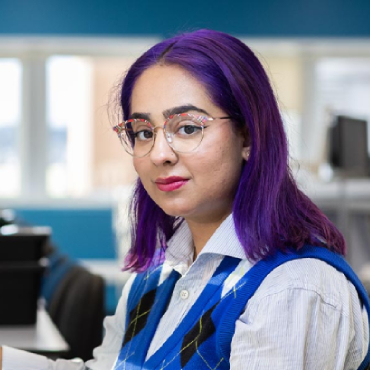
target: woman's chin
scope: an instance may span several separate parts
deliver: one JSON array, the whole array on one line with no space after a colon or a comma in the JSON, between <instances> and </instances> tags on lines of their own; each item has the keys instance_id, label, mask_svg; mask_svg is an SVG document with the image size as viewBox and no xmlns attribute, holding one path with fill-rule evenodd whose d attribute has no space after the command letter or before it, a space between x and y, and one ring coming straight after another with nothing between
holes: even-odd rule
<instances>
[{"instance_id":1,"label":"woman's chin","mask_svg":"<svg viewBox=\"0 0 370 370\"><path fill-rule=\"evenodd\" d=\"M184 210L169 208L161 207L162 210L168 215L174 217L179 217L186 218L187 212Z\"/></svg>"}]
</instances>

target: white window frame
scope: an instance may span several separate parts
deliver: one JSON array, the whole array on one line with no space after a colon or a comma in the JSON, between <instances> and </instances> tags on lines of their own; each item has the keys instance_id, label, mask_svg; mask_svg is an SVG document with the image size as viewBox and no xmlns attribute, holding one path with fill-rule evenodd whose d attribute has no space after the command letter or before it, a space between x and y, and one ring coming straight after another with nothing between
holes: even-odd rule
<instances>
[{"instance_id":1,"label":"white window frame","mask_svg":"<svg viewBox=\"0 0 370 370\"><path fill-rule=\"evenodd\" d=\"M46 64L49 57L56 55L91 56L137 57L161 39L156 37L134 38L94 38L88 37L84 38L68 37L28 37L24 38L14 37L0 37L0 58L16 58L22 63L22 102L21 125L18 131L18 152L20 156L21 188L21 194L15 198L0 198L0 203L2 208L9 206L38 205L51 206L55 205L68 207L96 205L106 206L111 204L111 200L107 199L101 200L95 198L68 199L70 198L58 199L50 198L46 193L46 178L48 151L48 132L46 104Z\"/></svg>"},{"instance_id":2,"label":"white window frame","mask_svg":"<svg viewBox=\"0 0 370 370\"><path fill-rule=\"evenodd\" d=\"M151 46L160 40L160 37L100 38L86 37L82 38L72 37L18 37L0 36L0 57L17 58L22 62L23 74L22 105L23 109L21 119L22 125L19 131L19 138L22 186L20 196L16 198L0 198L1 207L24 205L54 205L69 206L104 205L111 204L111 200L87 199L53 199L46 196L47 136L45 85L46 60L53 55L136 57L140 55ZM300 159L305 162L315 161L314 137L315 125L319 124L316 119L317 115L317 104L315 97L317 82L314 77L314 70L318 59L326 57L370 57L370 39L313 39L283 38L279 39L257 38L244 38L244 42L260 55L269 56L299 55L303 61L304 80L303 85L304 89L303 94L304 103L302 116L301 139L301 148L305 148L300 155Z\"/></svg>"}]
</instances>

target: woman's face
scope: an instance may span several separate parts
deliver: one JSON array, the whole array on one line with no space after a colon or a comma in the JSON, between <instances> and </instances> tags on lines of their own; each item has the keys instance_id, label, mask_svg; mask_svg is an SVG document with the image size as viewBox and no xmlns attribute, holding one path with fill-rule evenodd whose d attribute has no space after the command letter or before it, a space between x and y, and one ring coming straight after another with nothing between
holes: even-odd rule
<instances>
[{"instance_id":1,"label":"woman's face","mask_svg":"<svg viewBox=\"0 0 370 370\"><path fill-rule=\"evenodd\" d=\"M237 133L229 119L208 122L204 134L203 140L197 149L189 153L177 153L172 150L164 137L162 128L156 129L157 133L152 151L146 156L141 158L134 158L134 165L143 185L150 196L161 209L166 213L173 216L183 216L187 221L200 222L217 222L222 220L231 212L233 200L240 178L243 160L247 158L248 149L244 145L245 141L243 135ZM182 68L176 66L156 65L146 70L138 79L133 89L131 105L131 115L147 118L155 126L162 126L170 112L179 111L178 107L193 106L190 110L184 107L183 112L204 115L204 111L208 113L209 117L219 117L228 116L220 108L213 104L203 86Z\"/></svg>"}]
</instances>

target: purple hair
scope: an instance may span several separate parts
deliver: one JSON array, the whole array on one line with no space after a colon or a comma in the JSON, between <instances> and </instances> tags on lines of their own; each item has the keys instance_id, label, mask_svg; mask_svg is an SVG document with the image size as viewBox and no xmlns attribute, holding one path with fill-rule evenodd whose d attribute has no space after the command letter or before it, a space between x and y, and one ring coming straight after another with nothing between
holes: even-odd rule
<instances>
[{"instance_id":1,"label":"purple hair","mask_svg":"<svg viewBox=\"0 0 370 370\"><path fill-rule=\"evenodd\" d=\"M209 30L199 30L194 32L180 35L156 44L139 58L130 68L123 82L120 98L124 119L128 119L130 112L131 95L136 81L143 71L156 64L180 66L200 82L206 88L213 102L229 116L233 117L233 124L246 127L249 137L250 155L243 168L233 206L233 216L237 234L248 258L255 260L274 254L278 250L299 249L306 243L324 246L341 254L345 254L345 242L343 236L329 220L309 198L299 190L291 174L288 163L287 141L277 103L268 78L260 62L251 50L239 40L227 34ZM154 261L156 250L164 251L167 241L173 234L181 220L166 214L150 199L139 178L131 203L131 210L133 215L132 228L132 245L126 260L126 268L138 271L144 270Z\"/></svg>"}]
</instances>

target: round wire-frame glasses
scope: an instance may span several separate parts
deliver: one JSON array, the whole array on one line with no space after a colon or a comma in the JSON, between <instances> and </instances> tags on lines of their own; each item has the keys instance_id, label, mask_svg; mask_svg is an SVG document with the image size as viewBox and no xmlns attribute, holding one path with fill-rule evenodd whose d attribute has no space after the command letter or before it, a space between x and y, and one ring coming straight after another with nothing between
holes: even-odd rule
<instances>
[{"instance_id":1,"label":"round wire-frame glasses","mask_svg":"<svg viewBox=\"0 0 370 370\"><path fill-rule=\"evenodd\" d=\"M140 118L129 119L113 127L113 129L117 134L126 152L134 157L143 157L149 154L154 145L156 134L156 129L163 128L163 134L168 144L175 152L184 153L191 152L198 148L202 141L204 134L204 130L207 126L207 122L222 119L231 119L231 117L211 117L186 113L181 113L170 115L163 124L163 127L159 126L154 126L147 120Z\"/></svg>"}]
</instances>

